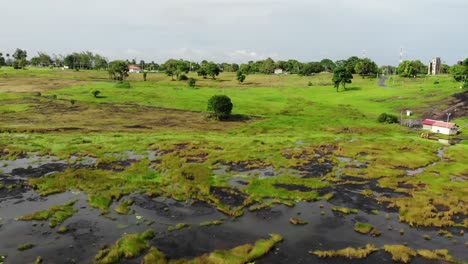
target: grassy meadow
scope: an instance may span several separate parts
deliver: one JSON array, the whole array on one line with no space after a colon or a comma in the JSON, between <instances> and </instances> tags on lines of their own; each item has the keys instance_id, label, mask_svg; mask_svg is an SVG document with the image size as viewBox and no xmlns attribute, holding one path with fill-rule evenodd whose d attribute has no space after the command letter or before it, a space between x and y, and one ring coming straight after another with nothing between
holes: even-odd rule
<instances>
[{"instance_id":1,"label":"grassy meadow","mask_svg":"<svg viewBox=\"0 0 468 264\"><path fill-rule=\"evenodd\" d=\"M235 73L223 73L215 80L202 78L190 73L189 77L197 78L197 88L190 88L185 81L174 81L163 73L148 73L147 81L143 81L142 74L129 74L130 88L121 88L103 71L68 71L34 68L15 70L3 67L0 71L0 153L3 159L14 160L31 154L56 156L72 164L90 157L97 159L94 168L69 169L42 177L29 179L28 184L43 196L79 189L87 194L89 204L107 215L112 204L126 203L125 197L132 193L146 193L152 196L163 196L180 201L194 199L206 202L229 216L238 217L246 210L255 210L280 204L292 205L296 202L333 199L326 189L335 184L360 184L338 175L346 175L407 195L390 197L378 196L368 191L361 194L398 210L399 220L411 226L467 228L468 166L468 144L466 140L451 146L419 137L421 132L393 124L378 124L377 117L383 112L399 116L402 110L411 109L415 119L434 109L443 109L449 105L452 94L462 92L449 75L432 76L410 79L391 76L381 88L377 79L356 76L346 90L335 91L329 72L308 77L293 75L249 75L243 84L237 83ZM226 94L233 101L233 120L222 122L209 119L206 111L208 98L216 94ZM213 193L214 188L223 188L245 199L239 204L229 205ZM300 177L310 167L319 170L321 165L331 168L311 177ZM468 117L457 117L454 121L462 127L468 124ZM232 187L233 178L245 181L245 187ZM267 169L274 172L274 177L264 177L262 173ZM346 158L365 166L350 165L341 158ZM425 168L419 173L410 176L407 171ZM132 162L123 165L117 161L127 159ZM90 93L100 90L100 96L96 98ZM466 138L466 127L459 136ZM250 261L255 258L239 257ZM301 186L309 191L300 191Z\"/></svg>"}]
</instances>

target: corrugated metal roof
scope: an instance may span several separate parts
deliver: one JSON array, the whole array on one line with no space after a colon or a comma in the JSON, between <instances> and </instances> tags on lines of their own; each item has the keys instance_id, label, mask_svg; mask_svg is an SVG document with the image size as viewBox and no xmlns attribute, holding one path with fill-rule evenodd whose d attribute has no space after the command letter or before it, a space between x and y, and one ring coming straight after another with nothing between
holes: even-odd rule
<instances>
[{"instance_id":1,"label":"corrugated metal roof","mask_svg":"<svg viewBox=\"0 0 468 264\"><path fill-rule=\"evenodd\" d=\"M440 121L436 121L432 126L434 126L446 128L451 128L456 127L456 124L454 123Z\"/></svg>"}]
</instances>

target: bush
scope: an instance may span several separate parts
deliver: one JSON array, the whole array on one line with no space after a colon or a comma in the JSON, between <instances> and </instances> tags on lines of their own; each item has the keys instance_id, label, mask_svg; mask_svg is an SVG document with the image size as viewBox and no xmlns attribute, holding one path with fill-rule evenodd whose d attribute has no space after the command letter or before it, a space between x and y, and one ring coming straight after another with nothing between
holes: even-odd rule
<instances>
[{"instance_id":1,"label":"bush","mask_svg":"<svg viewBox=\"0 0 468 264\"><path fill-rule=\"evenodd\" d=\"M233 108L233 105L230 98L228 96L224 95L215 95L209 99L208 104L207 110L209 111L213 111L214 112L213 116L217 119L219 120L223 120L227 119L230 115Z\"/></svg>"},{"instance_id":2,"label":"bush","mask_svg":"<svg viewBox=\"0 0 468 264\"><path fill-rule=\"evenodd\" d=\"M127 89L132 88L131 84L128 82L119 82L115 84L115 87L118 88L122 88Z\"/></svg>"},{"instance_id":3,"label":"bush","mask_svg":"<svg viewBox=\"0 0 468 264\"><path fill-rule=\"evenodd\" d=\"M99 96L100 92L99 90L95 90L93 91L92 92L93 96L96 98Z\"/></svg>"},{"instance_id":4,"label":"bush","mask_svg":"<svg viewBox=\"0 0 468 264\"><path fill-rule=\"evenodd\" d=\"M188 86L194 88L195 88L196 84L196 79L194 78L189 78L188 81Z\"/></svg>"},{"instance_id":5,"label":"bush","mask_svg":"<svg viewBox=\"0 0 468 264\"><path fill-rule=\"evenodd\" d=\"M389 124L394 123L398 123L398 117L394 115L383 113L378 117L378 122L381 123L385 123Z\"/></svg>"},{"instance_id":6,"label":"bush","mask_svg":"<svg viewBox=\"0 0 468 264\"><path fill-rule=\"evenodd\" d=\"M436 81L434 81L435 86L436 85L440 83L437 79Z\"/></svg>"},{"instance_id":7,"label":"bush","mask_svg":"<svg viewBox=\"0 0 468 264\"><path fill-rule=\"evenodd\" d=\"M187 81L189 78L184 74L183 74L179 76L178 80L181 81Z\"/></svg>"},{"instance_id":8,"label":"bush","mask_svg":"<svg viewBox=\"0 0 468 264\"><path fill-rule=\"evenodd\" d=\"M462 86L462 88L467 89L468 89L468 81L465 81Z\"/></svg>"},{"instance_id":9,"label":"bush","mask_svg":"<svg viewBox=\"0 0 468 264\"><path fill-rule=\"evenodd\" d=\"M313 86L312 82L310 80L308 83L308 86Z\"/></svg>"}]
</instances>

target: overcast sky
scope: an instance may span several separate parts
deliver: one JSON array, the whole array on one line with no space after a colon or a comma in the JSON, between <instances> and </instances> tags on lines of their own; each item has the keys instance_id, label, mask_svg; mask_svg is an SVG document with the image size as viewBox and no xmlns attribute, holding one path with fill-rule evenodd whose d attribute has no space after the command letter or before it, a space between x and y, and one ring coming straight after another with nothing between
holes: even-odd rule
<instances>
[{"instance_id":1,"label":"overcast sky","mask_svg":"<svg viewBox=\"0 0 468 264\"><path fill-rule=\"evenodd\" d=\"M400 48L404 48L404 59L419 59L425 62L438 55L449 65L468 57L468 0L221 0L17 0L0 0L0 52L12 53L16 47L28 50L29 58L39 51L60 54L88 50L99 53L111 59L132 59L161 62L171 57L199 61L203 59L231 62L243 62L271 57L275 60L293 58L302 61L317 61L324 58L345 59L353 55L362 57L365 50L368 57L380 64L398 64Z\"/></svg>"}]
</instances>

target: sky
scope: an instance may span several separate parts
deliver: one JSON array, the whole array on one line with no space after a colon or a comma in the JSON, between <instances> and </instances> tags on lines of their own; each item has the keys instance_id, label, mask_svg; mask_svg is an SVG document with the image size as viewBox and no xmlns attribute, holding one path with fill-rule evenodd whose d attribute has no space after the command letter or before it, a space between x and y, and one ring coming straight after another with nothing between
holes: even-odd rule
<instances>
[{"instance_id":1,"label":"sky","mask_svg":"<svg viewBox=\"0 0 468 264\"><path fill-rule=\"evenodd\" d=\"M161 63L169 58L184 59L198 62L204 59L219 62L240 63L270 57L275 60L296 59L303 62L316 61L326 58L334 60L344 59L354 56L370 58L380 65L397 65L400 58L400 49L403 48L403 59L413 60L418 59L425 63L435 56L441 57L442 61L450 65L468 57L468 0L265 0L69 0L0 0L0 52L13 53L16 48L27 49L29 58L41 51L51 54L64 54L88 50L105 56L110 59L135 59Z\"/></svg>"}]
</instances>

